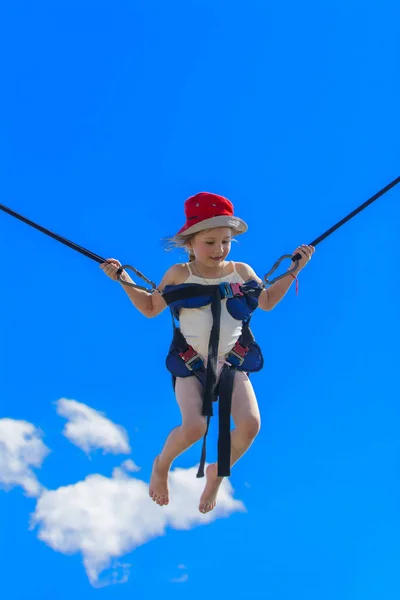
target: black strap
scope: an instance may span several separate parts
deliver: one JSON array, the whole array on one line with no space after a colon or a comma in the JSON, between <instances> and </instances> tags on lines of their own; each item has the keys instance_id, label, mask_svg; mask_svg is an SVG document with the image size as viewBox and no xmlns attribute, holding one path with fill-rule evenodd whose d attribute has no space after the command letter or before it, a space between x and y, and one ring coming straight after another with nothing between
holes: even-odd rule
<instances>
[{"instance_id":1,"label":"black strap","mask_svg":"<svg viewBox=\"0 0 400 600\"><path fill-rule=\"evenodd\" d=\"M219 424L218 447L218 477L230 476L231 442L231 410L234 380L236 372L235 368L224 365L221 374L219 382Z\"/></svg>"},{"instance_id":2,"label":"black strap","mask_svg":"<svg viewBox=\"0 0 400 600\"><path fill-rule=\"evenodd\" d=\"M249 325L250 323L250 318L247 319L247 320L243 322L242 332L240 337L238 341L244 347L249 347L251 343L253 343L255 340L254 336L251 330Z\"/></svg>"},{"instance_id":3,"label":"black strap","mask_svg":"<svg viewBox=\"0 0 400 600\"><path fill-rule=\"evenodd\" d=\"M207 422L206 431L203 438L202 450L201 453L200 462L198 470L196 477L200 478L204 477L204 470L206 458L206 440L209 428L210 422L211 417L209 415L207 418Z\"/></svg>"},{"instance_id":4,"label":"black strap","mask_svg":"<svg viewBox=\"0 0 400 600\"><path fill-rule=\"evenodd\" d=\"M164 291L162 295L167 305L179 300L193 298L201 296L210 296L215 295L218 289L219 292L219 285L187 284L186 284L184 288L182 287L168 291Z\"/></svg>"},{"instance_id":5,"label":"black strap","mask_svg":"<svg viewBox=\"0 0 400 600\"><path fill-rule=\"evenodd\" d=\"M213 323L210 334L208 349L208 353L204 391L202 412L203 416L213 416L213 408L212 406L216 391L218 354L220 326L221 308L221 300L220 295L217 293L213 295L211 305L211 310L213 318Z\"/></svg>"},{"instance_id":6,"label":"black strap","mask_svg":"<svg viewBox=\"0 0 400 600\"><path fill-rule=\"evenodd\" d=\"M236 372L235 368L224 365L220 375L218 386L219 406L219 421L218 444L218 477L225 477L230 476L231 446L231 429L230 425L232 398L233 392L234 380ZM207 416L207 426L203 441L200 462L197 474L197 478L204 477L204 470L206 459L206 440L209 428L210 420L210 416Z\"/></svg>"}]
</instances>

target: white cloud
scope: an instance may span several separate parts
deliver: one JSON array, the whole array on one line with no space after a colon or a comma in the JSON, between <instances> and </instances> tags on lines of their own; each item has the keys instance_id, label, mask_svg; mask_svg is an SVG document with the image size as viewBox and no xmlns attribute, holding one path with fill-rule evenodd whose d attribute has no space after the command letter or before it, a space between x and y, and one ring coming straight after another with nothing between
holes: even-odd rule
<instances>
[{"instance_id":1,"label":"white cloud","mask_svg":"<svg viewBox=\"0 0 400 600\"><path fill-rule=\"evenodd\" d=\"M129 444L128 435L123 427L115 424L101 413L82 403L72 400L62 398L56 402L57 408L57 412L60 416L65 417L68 421L63 430L63 435L71 442L87 453L100 448L107 452L115 454L129 454L131 450Z\"/></svg>"},{"instance_id":2,"label":"white cloud","mask_svg":"<svg viewBox=\"0 0 400 600\"><path fill-rule=\"evenodd\" d=\"M121 464L121 468L125 469L126 471L133 472L137 472L141 470L141 468L136 465L132 459L128 459Z\"/></svg>"},{"instance_id":3,"label":"white cloud","mask_svg":"<svg viewBox=\"0 0 400 600\"><path fill-rule=\"evenodd\" d=\"M31 468L40 468L43 461L50 451L41 440L42 434L33 424L26 421L3 418L0 421L0 485L6 489L9 489L15 486L21 486L29 496L38 496L41 490L41 486Z\"/></svg>"},{"instance_id":4,"label":"white cloud","mask_svg":"<svg viewBox=\"0 0 400 600\"><path fill-rule=\"evenodd\" d=\"M132 472L137 472L141 470L134 462L133 460L129 459L125 460L120 466L113 469L112 476L115 479L126 479L126 477L127 473Z\"/></svg>"},{"instance_id":5,"label":"white cloud","mask_svg":"<svg viewBox=\"0 0 400 600\"><path fill-rule=\"evenodd\" d=\"M176 469L170 476L171 502L167 507L159 507L148 497L148 484L138 479L131 478L121 469L111 479L98 474L88 476L85 480L51 491L44 491L38 501L32 519L32 527L38 526L38 537L56 551L68 554L81 552L88 577L93 585L99 585L99 575L108 569L108 582L124 582L127 577L127 565L123 565L122 579L118 579L118 558L157 537L164 535L168 526L178 529L189 529L198 525L210 523L220 517L226 517L234 512L245 510L243 503L232 498L233 491L229 481L225 480L221 487L217 506L215 510L205 515L198 511L198 499L205 482L195 478L196 468L186 469Z\"/></svg>"},{"instance_id":6,"label":"white cloud","mask_svg":"<svg viewBox=\"0 0 400 600\"><path fill-rule=\"evenodd\" d=\"M169 481L171 501L165 508L168 518L168 522L170 526L176 529L189 529L196 525L206 524L216 520L218 518L226 517L235 512L245 510L243 503L233 498L233 489L229 479L224 479L218 493L218 499L216 508L212 511L205 514L199 512L198 507L199 499L205 484L205 478L196 478L197 468L193 467L188 469L177 468L171 472Z\"/></svg>"},{"instance_id":7,"label":"white cloud","mask_svg":"<svg viewBox=\"0 0 400 600\"><path fill-rule=\"evenodd\" d=\"M171 583L184 583L188 581L188 574L186 573L184 574L183 574L179 577L178 577L171 579Z\"/></svg>"},{"instance_id":8,"label":"white cloud","mask_svg":"<svg viewBox=\"0 0 400 600\"><path fill-rule=\"evenodd\" d=\"M171 583L184 583L188 581L188 577L189 577L187 573L183 573L181 576L172 578L171 581ZM186 566L184 564L180 564L176 567L180 570L187 570Z\"/></svg>"}]
</instances>

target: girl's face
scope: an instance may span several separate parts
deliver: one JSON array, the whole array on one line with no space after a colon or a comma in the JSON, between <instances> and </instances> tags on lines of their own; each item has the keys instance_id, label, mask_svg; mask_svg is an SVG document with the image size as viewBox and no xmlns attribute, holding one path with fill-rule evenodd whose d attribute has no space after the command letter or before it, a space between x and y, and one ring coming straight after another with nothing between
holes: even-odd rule
<instances>
[{"instance_id":1,"label":"girl's face","mask_svg":"<svg viewBox=\"0 0 400 600\"><path fill-rule=\"evenodd\" d=\"M208 230L199 232L188 245L194 254L197 261L208 267L221 266L230 251L231 246L232 230L228 227L219 227Z\"/></svg>"}]
</instances>

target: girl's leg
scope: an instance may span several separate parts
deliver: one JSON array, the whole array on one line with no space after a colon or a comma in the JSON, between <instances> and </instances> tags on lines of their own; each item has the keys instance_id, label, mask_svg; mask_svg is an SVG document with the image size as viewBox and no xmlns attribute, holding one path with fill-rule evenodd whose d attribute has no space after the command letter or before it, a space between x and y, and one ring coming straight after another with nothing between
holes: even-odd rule
<instances>
[{"instance_id":1,"label":"girl's leg","mask_svg":"<svg viewBox=\"0 0 400 600\"><path fill-rule=\"evenodd\" d=\"M195 376L191 376L186 378L176 378L175 392L177 401L180 408L182 419L182 424L171 431L165 443L161 453L155 460L153 464L153 469L149 489L149 493L152 499L158 504L162 506L168 504L169 500L168 485L168 475L171 465L175 458L181 454L187 449L204 436L206 429L206 417L202 417L202 386Z\"/></svg>"},{"instance_id":2,"label":"girl's leg","mask_svg":"<svg viewBox=\"0 0 400 600\"><path fill-rule=\"evenodd\" d=\"M232 399L232 416L235 424L235 428L231 434L231 465L232 467L249 448L260 429L260 415L257 402L252 385L247 375L240 371L236 371ZM207 482L200 500L199 508L200 512L207 513L215 508L218 491L223 478L217 476L217 464L215 463L208 466L206 472Z\"/></svg>"}]
</instances>

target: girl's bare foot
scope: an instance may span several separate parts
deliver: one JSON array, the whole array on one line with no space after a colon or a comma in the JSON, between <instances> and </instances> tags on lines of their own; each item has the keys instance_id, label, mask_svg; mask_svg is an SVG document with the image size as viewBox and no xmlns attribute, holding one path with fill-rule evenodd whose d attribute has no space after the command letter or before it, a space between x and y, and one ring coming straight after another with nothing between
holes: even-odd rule
<instances>
[{"instance_id":1,"label":"girl's bare foot","mask_svg":"<svg viewBox=\"0 0 400 600\"><path fill-rule=\"evenodd\" d=\"M207 481L202 495L200 499L199 510L201 513L205 513L209 512L215 508L216 504L216 500L219 488L223 478L217 476L217 464L212 464L207 467L206 472L206 477Z\"/></svg>"},{"instance_id":2,"label":"girl's bare foot","mask_svg":"<svg viewBox=\"0 0 400 600\"><path fill-rule=\"evenodd\" d=\"M157 456L154 461L153 466L152 473L150 481L149 490L149 495L158 505L163 506L169 504L168 476L168 470L162 469L159 464L159 456Z\"/></svg>"}]
</instances>

